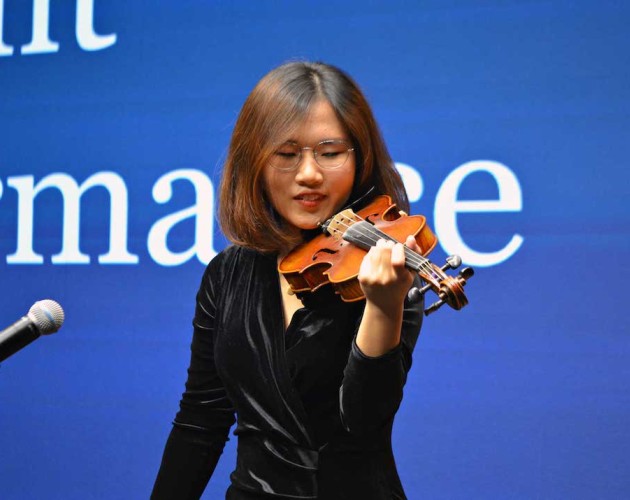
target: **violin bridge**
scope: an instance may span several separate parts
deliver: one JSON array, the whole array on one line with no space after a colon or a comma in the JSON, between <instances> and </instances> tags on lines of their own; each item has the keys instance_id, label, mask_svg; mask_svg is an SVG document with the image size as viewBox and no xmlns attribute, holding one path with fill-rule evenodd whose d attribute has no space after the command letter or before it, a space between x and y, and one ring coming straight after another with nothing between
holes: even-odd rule
<instances>
[{"instance_id":1,"label":"violin bridge","mask_svg":"<svg viewBox=\"0 0 630 500\"><path fill-rule=\"evenodd\" d=\"M342 240L344 234L350 226L362 220L352 209L346 209L333 216L328 222L325 229L333 237L338 240Z\"/></svg>"}]
</instances>

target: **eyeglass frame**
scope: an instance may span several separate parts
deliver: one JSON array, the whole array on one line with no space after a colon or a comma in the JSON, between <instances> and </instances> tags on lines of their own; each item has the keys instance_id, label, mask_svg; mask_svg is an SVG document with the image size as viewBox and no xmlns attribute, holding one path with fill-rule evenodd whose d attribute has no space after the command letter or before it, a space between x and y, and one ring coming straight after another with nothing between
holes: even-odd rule
<instances>
[{"instance_id":1,"label":"eyeglass frame","mask_svg":"<svg viewBox=\"0 0 630 500\"><path fill-rule=\"evenodd\" d=\"M352 145L345 140L339 139L326 139L321 141L312 147L306 146L301 147L298 143L287 141L279 145L278 148L288 144L297 146L299 152L295 166L288 168L282 168L274 165L272 160L270 159L269 164L271 167L281 172L292 172L298 169L303 159L303 150L311 150L315 161L319 167L325 170L335 170L342 167L348 160L350 156L350 153L355 151L355 147L349 147L346 151L347 155L343 162L333 167L322 166L318 160L318 154L316 153L316 149L319 145L332 143L341 144L348 146ZM273 153L275 156L277 149Z\"/></svg>"}]
</instances>

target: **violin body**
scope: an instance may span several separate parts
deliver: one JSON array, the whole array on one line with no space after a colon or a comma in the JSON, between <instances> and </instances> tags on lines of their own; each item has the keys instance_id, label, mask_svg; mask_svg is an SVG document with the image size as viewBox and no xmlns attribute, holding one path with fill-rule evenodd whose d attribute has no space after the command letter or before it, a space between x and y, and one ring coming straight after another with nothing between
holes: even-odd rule
<instances>
[{"instance_id":1,"label":"violin body","mask_svg":"<svg viewBox=\"0 0 630 500\"><path fill-rule=\"evenodd\" d=\"M357 278L361 263L367 251L381 238L403 243L410 234L414 237L420 249L420 255L405 247L407 267L417 272L427 284L421 290L413 289L409 294L417 299L431 288L441 299L424 312L428 314L445 303L458 310L468 302L462 289L468 277L472 276L472 269L467 268L456 278L445 275L443 270L454 267L452 260L442 269L432 264L425 258L437 245L437 238L427 225L425 217L420 215L411 216L399 211L389 196L381 195L374 198L371 203L359 211L345 210L334 216L322 226L326 232L296 247L280 263L278 269L288 282L293 292L300 293L314 291L329 282L345 302L362 300L364 295Z\"/></svg>"}]
</instances>

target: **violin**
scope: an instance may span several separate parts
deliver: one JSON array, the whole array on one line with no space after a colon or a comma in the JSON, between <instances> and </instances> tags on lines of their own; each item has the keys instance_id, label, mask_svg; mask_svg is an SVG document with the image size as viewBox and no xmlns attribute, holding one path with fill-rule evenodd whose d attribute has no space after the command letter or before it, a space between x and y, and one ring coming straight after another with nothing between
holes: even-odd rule
<instances>
[{"instance_id":1,"label":"violin","mask_svg":"<svg viewBox=\"0 0 630 500\"><path fill-rule=\"evenodd\" d=\"M355 213L351 208L339 212L321 225L323 232L311 240L299 245L280 261L278 270L286 279L294 293L312 292L329 282L344 302L354 302L365 298L357 278L362 260L366 253L380 239L403 242L409 234L414 237L420 249L420 254L405 246L405 266L418 274L425 284L420 288L412 288L407 295L411 301L419 301L429 289L439 298L423 312L428 315L446 304L457 311L469 303L463 288L475 271L469 267L462 269L457 276L446 275L446 270L458 268L463 263L459 256L449 256L440 268L425 258L437 245L438 240L426 223L426 217L419 215L409 215L397 209L388 195L378 195L366 206Z\"/></svg>"}]
</instances>

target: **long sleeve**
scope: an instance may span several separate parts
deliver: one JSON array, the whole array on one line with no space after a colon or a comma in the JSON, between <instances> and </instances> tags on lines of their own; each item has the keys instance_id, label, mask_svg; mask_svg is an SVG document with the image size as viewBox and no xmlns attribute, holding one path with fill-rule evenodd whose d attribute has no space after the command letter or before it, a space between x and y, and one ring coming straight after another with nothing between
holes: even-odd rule
<instances>
[{"instance_id":1,"label":"long sleeve","mask_svg":"<svg viewBox=\"0 0 630 500\"><path fill-rule=\"evenodd\" d=\"M191 357L185 391L180 402L180 408L173 423L173 428L169 436L151 498L155 500L168 499L198 499L202 494L223 450L231 426L234 422L234 411L217 373L214 361L214 320L216 311L215 282L216 277L212 276L213 262L205 272L197 297L195 316L193 323L194 330L191 348Z\"/></svg>"},{"instance_id":2,"label":"long sleeve","mask_svg":"<svg viewBox=\"0 0 630 500\"><path fill-rule=\"evenodd\" d=\"M359 434L380 428L391 420L402 402L403 390L412 361L412 353L417 340L422 322L423 302L412 304L405 300L400 344L392 350L379 357L369 357L362 353L353 340L340 391L340 407L343 426L350 432ZM417 281L413 286L419 286Z\"/></svg>"}]
</instances>

